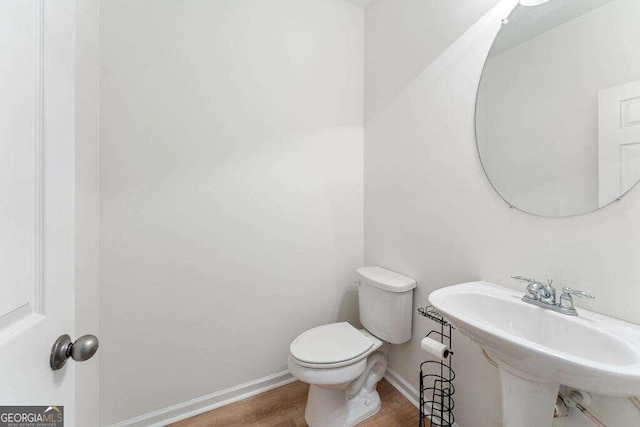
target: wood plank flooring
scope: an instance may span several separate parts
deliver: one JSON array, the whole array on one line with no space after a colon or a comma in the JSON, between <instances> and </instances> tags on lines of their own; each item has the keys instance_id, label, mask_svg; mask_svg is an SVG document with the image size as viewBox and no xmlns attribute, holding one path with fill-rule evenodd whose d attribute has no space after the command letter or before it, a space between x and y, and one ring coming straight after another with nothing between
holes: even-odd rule
<instances>
[{"instance_id":1,"label":"wood plank flooring","mask_svg":"<svg viewBox=\"0 0 640 427\"><path fill-rule=\"evenodd\" d=\"M172 427L307 427L304 417L307 395L309 386L301 382L295 382L290 384L244 400L231 404L183 421L173 424ZM358 427L401 427L418 425L418 410L403 396L384 379L378 384L377 389L382 401L382 406L379 412L373 417L358 425Z\"/></svg>"}]
</instances>

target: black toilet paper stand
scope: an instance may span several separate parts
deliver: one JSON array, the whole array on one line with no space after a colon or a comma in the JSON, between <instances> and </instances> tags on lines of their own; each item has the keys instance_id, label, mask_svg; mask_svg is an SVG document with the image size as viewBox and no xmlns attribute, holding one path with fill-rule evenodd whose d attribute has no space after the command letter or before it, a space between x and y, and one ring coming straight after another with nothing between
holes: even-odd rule
<instances>
[{"instance_id":1,"label":"black toilet paper stand","mask_svg":"<svg viewBox=\"0 0 640 427\"><path fill-rule=\"evenodd\" d=\"M453 412L454 406L453 396L455 391L453 381L455 377L455 373L452 368L452 359L454 354L452 348L452 332L453 328L433 306L418 309L419 314L428 318L440 325L439 329L434 329L425 336L434 339L446 345L451 351L447 357L439 361L425 361L420 366L420 408L419 427L453 427L455 420Z\"/></svg>"}]
</instances>

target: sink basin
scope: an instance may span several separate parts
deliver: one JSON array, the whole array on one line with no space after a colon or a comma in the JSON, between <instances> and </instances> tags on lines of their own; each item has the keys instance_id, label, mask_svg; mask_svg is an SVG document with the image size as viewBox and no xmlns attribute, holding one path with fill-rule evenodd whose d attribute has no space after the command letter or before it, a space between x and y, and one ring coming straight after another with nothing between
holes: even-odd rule
<instances>
[{"instance_id":1,"label":"sink basin","mask_svg":"<svg viewBox=\"0 0 640 427\"><path fill-rule=\"evenodd\" d=\"M472 282L443 288L434 292L429 297L430 303L455 327L478 344L499 366L503 392L503 425L534 426L551 425L553 409L560 384L599 394L618 396L640 396L640 326L581 309L578 316L569 316L524 303L521 299L524 293L487 282ZM539 410L548 415L548 420L531 420ZM513 414L514 408L518 408L522 414ZM533 408L537 402L542 408Z\"/></svg>"}]
</instances>

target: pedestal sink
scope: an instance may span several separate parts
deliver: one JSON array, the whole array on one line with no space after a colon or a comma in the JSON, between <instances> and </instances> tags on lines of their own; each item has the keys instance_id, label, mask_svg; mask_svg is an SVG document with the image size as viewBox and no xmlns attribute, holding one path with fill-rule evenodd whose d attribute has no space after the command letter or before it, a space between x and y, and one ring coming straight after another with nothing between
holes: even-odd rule
<instances>
[{"instance_id":1,"label":"pedestal sink","mask_svg":"<svg viewBox=\"0 0 640 427\"><path fill-rule=\"evenodd\" d=\"M603 395L622 396L640 396L640 326L581 309L578 316L569 316L521 302L522 292L486 282L470 282L437 290L429 296L430 303L456 328L479 345L499 366L502 393L503 425L507 427L551 427L554 407L560 384Z\"/></svg>"}]
</instances>

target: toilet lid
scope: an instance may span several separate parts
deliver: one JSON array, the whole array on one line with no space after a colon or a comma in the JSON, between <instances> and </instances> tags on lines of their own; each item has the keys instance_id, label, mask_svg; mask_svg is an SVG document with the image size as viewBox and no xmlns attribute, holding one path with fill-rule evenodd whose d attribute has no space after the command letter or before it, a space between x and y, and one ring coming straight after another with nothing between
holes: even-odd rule
<instances>
[{"instance_id":1,"label":"toilet lid","mask_svg":"<svg viewBox=\"0 0 640 427\"><path fill-rule=\"evenodd\" d=\"M347 322L341 322L320 326L309 330L303 333L299 336L291 343L290 350L293 357L303 362L314 364L329 364L347 361L358 357L366 352L373 347L374 343L368 338Z\"/></svg>"}]
</instances>

